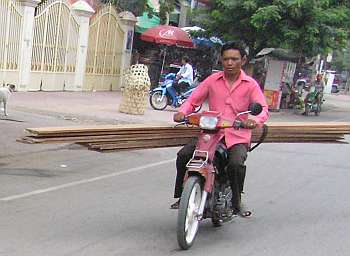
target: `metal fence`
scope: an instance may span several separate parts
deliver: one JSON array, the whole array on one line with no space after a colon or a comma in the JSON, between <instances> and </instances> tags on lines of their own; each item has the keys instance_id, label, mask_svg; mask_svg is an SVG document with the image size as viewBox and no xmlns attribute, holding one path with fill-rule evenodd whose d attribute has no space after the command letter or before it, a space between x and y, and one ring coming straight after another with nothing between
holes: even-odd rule
<instances>
[{"instance_id":1,"label":"metal fence","mask_svg":"<svg viewBox=\"0 0 350 256\"><path fill-rule=\"evenodd\" d=\"M62 1L52 0L38 7L34 21L34 30L31 71L34 72L32 82L35 87L41 86L40 89L45 90L61 90L73 83L76 62L79 33L79 25L68 4ZM52 73L61 74L53 77Z\"/></svg>"},{"instance_id":2,"label":"metal fence","mask_svg":"<svg viewBox=\"0 0 350 256\"><path fill-rule=\"evenodd\" d=\"M90 7L78 2L72 5L68 0L47 0L34 7L34 2L21 0L0 0L0 78L2 83L20 84L19 89L30 91L44 90L49 91L72 90L114 90L119 88L120 79L124 63L122 58L129 58L128 53L124 48L125 32L121 27L127 25L129 34L133 30L131 23L125 23L125 18L122 14L120 20L116 8L110 4L105 5L91 18L93 11Z\"/></svg>"},{"instance_id":3,"label":"metal fence","mask_svg":"<svg viewBox=\"0 0 350 256\"><path fill-rule=\"evenodd\" d=\"M106 5L91 19L89 37L87 58L86 67L85 87L82 89L87 90L95 89L98 90L106 90L115 89L118 76L120 76L121 68L121 61L123 46L123 32L120 27L118 19L117 13L114 7L110 5Z\"/></svg>"},{"instance_id":4,"label":"metal fence","mask_svg":"<svg viewBox=\"0 0 350 256\"><path fill-rule=\"evenodd\" d=\"M0 72L2 75L2 83L16 83L18 79L18 73L20 57L20 41L21 31L23 19L23 11L21 5L11 0L0 0L0 63Z\"/></svg>"}]
</instances>

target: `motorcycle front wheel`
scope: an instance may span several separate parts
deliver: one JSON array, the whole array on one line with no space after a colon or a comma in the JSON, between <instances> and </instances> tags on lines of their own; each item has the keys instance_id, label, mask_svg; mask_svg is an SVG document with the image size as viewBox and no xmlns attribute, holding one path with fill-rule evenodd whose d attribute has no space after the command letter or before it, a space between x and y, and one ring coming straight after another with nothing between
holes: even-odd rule
<instances>
[{"instance_id":1,"label":"motorcycle front wheel","mask_svg":"<svg viewBox=\"0 0 350 256\"><path fill-rule=\"evenodd\" d=\"M193 244L195 240L197 234L199 223L198 217L198 213L202 197L202 188L200 178L195 176L191 176L193 177L189 177L185 184L184 189L181 196L177 222L177 237L178 243L181 248L185 250L189 249Z\"/></svg>"},{"instance_id":2,"label":"motorcycle front wheel","mask_svg":"<svg viewBox=\"0 0 350 256\"><path fill-rule=\"evenodd\" d=\"M163 96L162 93L162 91L155 91L150 94L149 102L150 100L150 105L156 110L163 110L167 107L168 103L168 99L166 95Z\"/></svg>"}]
</instances>

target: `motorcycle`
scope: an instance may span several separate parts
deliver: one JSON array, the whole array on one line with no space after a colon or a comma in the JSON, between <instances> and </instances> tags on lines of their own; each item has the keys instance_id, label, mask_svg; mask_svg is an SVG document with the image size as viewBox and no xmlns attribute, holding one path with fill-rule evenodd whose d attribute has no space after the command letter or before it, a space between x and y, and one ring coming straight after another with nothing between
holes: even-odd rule
<instances>
[{"instance_id":1,"label":"motorcycle","mask_svg":"<svg viewBox=\"0 0 350 256\"><path fill-rule=\"evenodd\" d=\"M188 90L178 95L175 94L174 83L175 83L176 75L175 73L170 73L166 75L164 80L159 87L156 88L151 91L149 100L151 105L153 109L158 110L164 110L168 105L172 105L176 107L181 106L185 102L195 89L198 84L198 75L194 82ZM201 110L201 105L195 109L195 113Z\"/></svg>"},{"instance_id":2,"label":"motorcycle","mask_svg":"<svg viewBox=\"0 0 350 256\"><path fill-rule=\"evenodd\" d=\"M310 92L307 96L305 106L305 114L306 116L310 115L310 113L314 112L317 117L320 114L321 110L322 99L319 99L320 95L320 91L319 93L313 86Z\"/></svg>"},{"instance_id":3,"label":"motorcycle","mask_svg":"<svg viewBox=\"0 0 350 256\"><path fill-rule=\"evenodd\" d=\"M304 113L305 109L304 98L303 100L302 93L303 95L302 91L296 88L292 91L293 105L293 109L295 114L300 114Z\"/></svg>"},{"instance_id":4,"label":"motorcycle","mask_svg":"<svg viewBox=\"0 0 350 256\"><path fill-rule=\"evenodd\" d=\"M220 226L225 222L232 220L233 214L231 207L232 192L226 170L226 166L228 161L228 155L226 145L221 142L224 135L219 130L229 128L238 129L245 128L239 117L246 114L258 115L262 110L262 106L257 103L250 105L249 110L238 114L236 118L232 121L223 120L220 112L208 111L187 116L182 124L186 124L199 126L201 130L195 150L191 159L186 165L187 169L184 181L184 188L180 200L177 221L177 238L179 246L183 249L188 249L193 245L198 231L199 223L206 218L210 218L214 226ZM263 133L259 141L250 151L257 147L265 139L267 132L267 126L264 125Z\"/></svg>"}]
</instances>

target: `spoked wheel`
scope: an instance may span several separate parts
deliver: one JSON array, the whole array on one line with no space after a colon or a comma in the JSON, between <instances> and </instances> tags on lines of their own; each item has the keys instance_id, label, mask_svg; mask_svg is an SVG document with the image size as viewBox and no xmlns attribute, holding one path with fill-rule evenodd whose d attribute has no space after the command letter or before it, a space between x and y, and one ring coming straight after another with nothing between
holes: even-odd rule
<instances>
[{"instance_id":1,"label":"spoked wheel","mask_svg":"<svg viewBox=\"0 0 350 256\"><path fill-rule=\"evenodd\" d=\"M212 223L214 227L218 227L222 226L223 221L221 220L219 215L217 213L213 213L213 215L211 219Z\"/></svg>"},{"instance_id":2,"label":"spoked wheel","mask_svg":"<svg viewBox=\"0 0 350 256\"><path fill-rule=\"evenodd\" d=\"M300 110L298 106L298 105L295 104L293 107L293 110L294 114L300 114Z\"/></svg>"},{"instance_id":3,"label":"spoked wheel","mask_svg":"<svg viewBox=\"0 0 350 256\"><path fill-rule=\"evenodd\" d=\"M200 206L202 195L202 190L199 177L192 176L187 180L181 197L180 204L178 212L177 229L177 239L180 247L186 250L190 248L193 244L195 240L196 236L198 230L199 222L197 214Z\"/></svg>"},{"instance_id":4,"label":"spoked wheel","mask_svg":"<svg viewBox=\"0 0 350 256\"><path fill-rule=\"evenodd\" d=\"M150 105L156 110L163 110L167 107L168 103L168 99L166 95L162 95L162 91L156 91L151 93L149 101L150 101Z\"/></svg>"},{"instance_id":5,"label":"spoked wheel","mask_svg":"<svg viewBox=\"0 0 350 256\"><path fill-rule=\"evenodd\" d=\"M318 103L316 107L315 114L317 116L319 116L321 111L321 104Z\"/></svg>"},{"instance_id":6,"label":"spoked wheel","mask_svg":"<svg viewBox=\"0 0 350 256\"><path fill-rule=\"evenodd\" d=\"M309 105L306 105L305 108L305 115L308 116L310 115L311 110Z\"/></svg>"}]
</instances>

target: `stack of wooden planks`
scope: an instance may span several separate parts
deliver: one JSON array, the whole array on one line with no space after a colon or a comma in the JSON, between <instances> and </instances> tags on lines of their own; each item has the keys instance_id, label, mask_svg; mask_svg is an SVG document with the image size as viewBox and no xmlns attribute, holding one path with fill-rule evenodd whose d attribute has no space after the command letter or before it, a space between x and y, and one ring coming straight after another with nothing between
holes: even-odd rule
<instances>
[{"instance_id":1,"label":"stack of wooden planks","mask_svg":"<svg viewBox=\"0 0 350 256\"><path fill-rule=\"evenodd\" d=\"M69 127L27 128L26 130L29 134L17 140L26 143L78 143L87 146L90 150L105 151L110 151L132 149L140 149L162 147L171 147L184 145L197 136L199 132L198 127L186 127L182 126L174 127L170 125L103 125L99 126ZM344 139L344 134L350 134L350 123L269 123L269 131L264 142L273 143L347 143ZM253 132L252 141L256 142L259 140L262 130L256 128Z\"/></svg>"}]
</instances>

